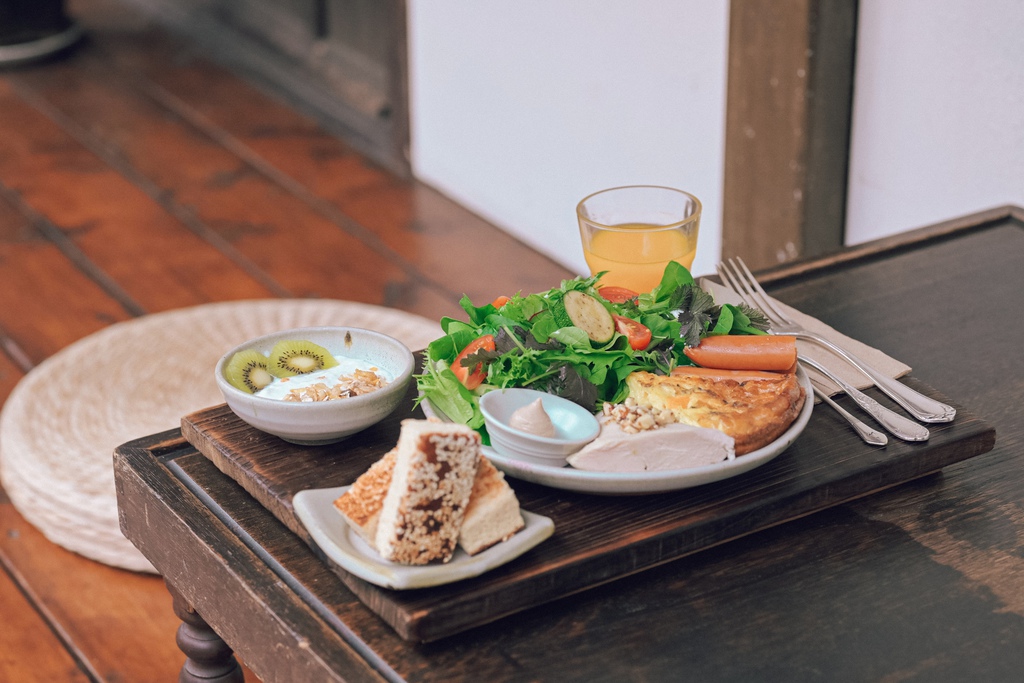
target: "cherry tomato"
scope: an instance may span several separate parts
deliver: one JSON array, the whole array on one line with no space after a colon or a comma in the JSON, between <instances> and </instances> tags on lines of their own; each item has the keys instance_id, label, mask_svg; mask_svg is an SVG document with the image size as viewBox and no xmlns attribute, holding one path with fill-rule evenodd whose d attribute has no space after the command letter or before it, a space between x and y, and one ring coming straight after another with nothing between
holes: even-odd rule
<instances>
[{"instance_id":1,"label":"cherry tomato","mask_svg":"<svg viewBox=\"0 0 1024 683\"><path fill-rule=\"evenodd\" d=\"M483 363L479 363L471 369L461 364L461 360L482 349L490 351L495 350L495 344L493 335L483 335L469 343L458 355L451 365L451 370L466 388L472 390L480 386L486 377L486 371L483 367Z\"/></svg>"},{"instance_id":2,"label":"cherry tomato","mask_svg":"<svg viewBox=\"0 0 1024 683\"><path fill-rule=\"evenodd\" d=\"M598 293L609 302L616 303L623 303L640 295L636 292L624 287L612 286L598 287Z\"/></svg>"},{"instance_id":3,"label":"cherry tomato","mask_svg":"<svg viewBox=\"0 0 1024 683\"><path fill-rule=\"evenodd\" d=\"M491 305L499 309L511 300L510 297L502 295L495 298Z\"/></svg>"},{"instance_id":4,"label":"cherry tomato","mask_svg":"<svg viewBox=\"0 0 1024 683\"><path fill-rule=\"evenodd\" d=\"M648 346L652 338L651 330L640 322L622 316L614 315L613 318L615 322L617 331L625 335L631 348L635 350L643 350Z\"/></svg>"}]
</instances>

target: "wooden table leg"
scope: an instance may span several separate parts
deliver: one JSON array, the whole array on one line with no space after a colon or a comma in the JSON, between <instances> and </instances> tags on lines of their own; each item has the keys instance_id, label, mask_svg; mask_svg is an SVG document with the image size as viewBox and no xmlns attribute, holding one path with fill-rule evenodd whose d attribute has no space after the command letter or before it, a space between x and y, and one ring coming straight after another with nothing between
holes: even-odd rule
<instances>
[{"instance_id":1,"label":"wooden table leg","mask_svg":"<svg viewBox=\"0 0 1024 683\"><path fill-rule=\"evenodd\" d=\"M177 632L176 639L178 646L186 656L186 661L181 670L178 683L244 683L244 674L235 657L232 650L177 591L167 582L168 590L172 596L174 613L183 621Z\"/></svg>"}]
</instances>

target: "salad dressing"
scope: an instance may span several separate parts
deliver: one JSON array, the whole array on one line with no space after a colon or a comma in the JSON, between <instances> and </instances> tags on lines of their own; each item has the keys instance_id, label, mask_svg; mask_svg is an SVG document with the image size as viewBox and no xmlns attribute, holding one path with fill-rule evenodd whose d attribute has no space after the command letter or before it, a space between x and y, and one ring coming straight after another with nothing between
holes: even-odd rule
<instances>
[{"instance_id":1,"label":"salad dressing","mask_svg":"<svg viewBox=\"0 0 1024 683\"><path fill-rule=\"evenodd\" d=\"M556 436L556 430L552 421L543 406L542 399L538 398L532 402L514 411L509 420L509 425L514 428L533 435L551 438Z\"/></svg>"}]
</instances>

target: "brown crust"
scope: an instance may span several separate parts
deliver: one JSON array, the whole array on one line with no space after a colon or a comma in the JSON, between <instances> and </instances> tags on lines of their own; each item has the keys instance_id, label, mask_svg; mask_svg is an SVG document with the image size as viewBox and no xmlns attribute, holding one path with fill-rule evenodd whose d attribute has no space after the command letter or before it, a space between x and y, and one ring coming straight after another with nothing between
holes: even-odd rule
<instances>
[{"instance_id":1,"label":"brown crust","mask_svg":"<svg viewBox=\"0 0 1024 683\"><path fill-rule=\"evenodd\" d=\"M634 372L627 379L631 397L640 405L671 411L676 420L686 424L717 429L734 438L736 456L752 452L772 442L788 429L800 412L806 398L804 390L793 373L779 373L777 378L742 381L690 375L663 376L645 372Z\"/></svg>"},{"instance_id":2,"label":"brown crust","mask_svg":"<svg viewBox=\"0 0 1024 683\"><path fill-rule=\"evenodd\" d=\"M466 506L458 542L468 554L473 555L495 544L509 539L525 526L515 494L501 472L484 456L480 455L469 501ZM397 458L397 450L393 449L363 473L344 494L334 501L334 506L360 536L372 546L376 546L375 534L384 499L391 484L393 471ZM471 526L474 531L471 545L466 545L463 532L469 531Z\"/></svg>"},{"instance_id":3,"label":"brown crust","mask_svg":"<svg viewBox=\"0 0 1024 683\"><path fill-rule=\"evenodd\" d=\"M392 449L363 473L342 496L334 501L334 505L350 524L364 539L373 545L377 521L390 484L397 456L397 449Z\"/></svg>"},{"instance_id":4,"label":"brown crust","mask_svg":"<svg viewBox=\"0 0 1024 683\"><path fill-rule=\"evenodd\" d=\"M484 501L490 496L499 494L509 486L503 476L486 457L481 456L468 505L466 510L467 514Z\"/></svg>"},{"instance_id":5,"label":"brown crust","mask_svg":"<svg viewBox=\"0 0 1024 683\"><path fill-rule=\"evenodd\" d=\"M474 555L500 542L508 540L525 526L515 494L500 471L485 457L481 455L472 491L466 510L463 528L460 533L459 544L469 555Z\"/></svg>"}]
</instances>

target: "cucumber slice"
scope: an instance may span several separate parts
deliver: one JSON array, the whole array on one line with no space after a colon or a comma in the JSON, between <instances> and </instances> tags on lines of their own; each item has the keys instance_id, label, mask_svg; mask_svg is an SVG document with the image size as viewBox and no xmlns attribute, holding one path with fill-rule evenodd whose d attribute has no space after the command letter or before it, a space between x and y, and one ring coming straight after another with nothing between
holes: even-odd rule
<instances>
[{"instance_id":1,"label":"cucumber slice","mask_svg":"<svg viewBox=\"0 0 1024 683\"><path fill-rule=\"evenodd\" d=\"M566 292L559 306L553 311L556 320L562 327L566 321L583 330L592 342L603 344L611 340L615 333L616 329L611 313L596 298L576 290Z\"/></svg>"}]
</instances>

